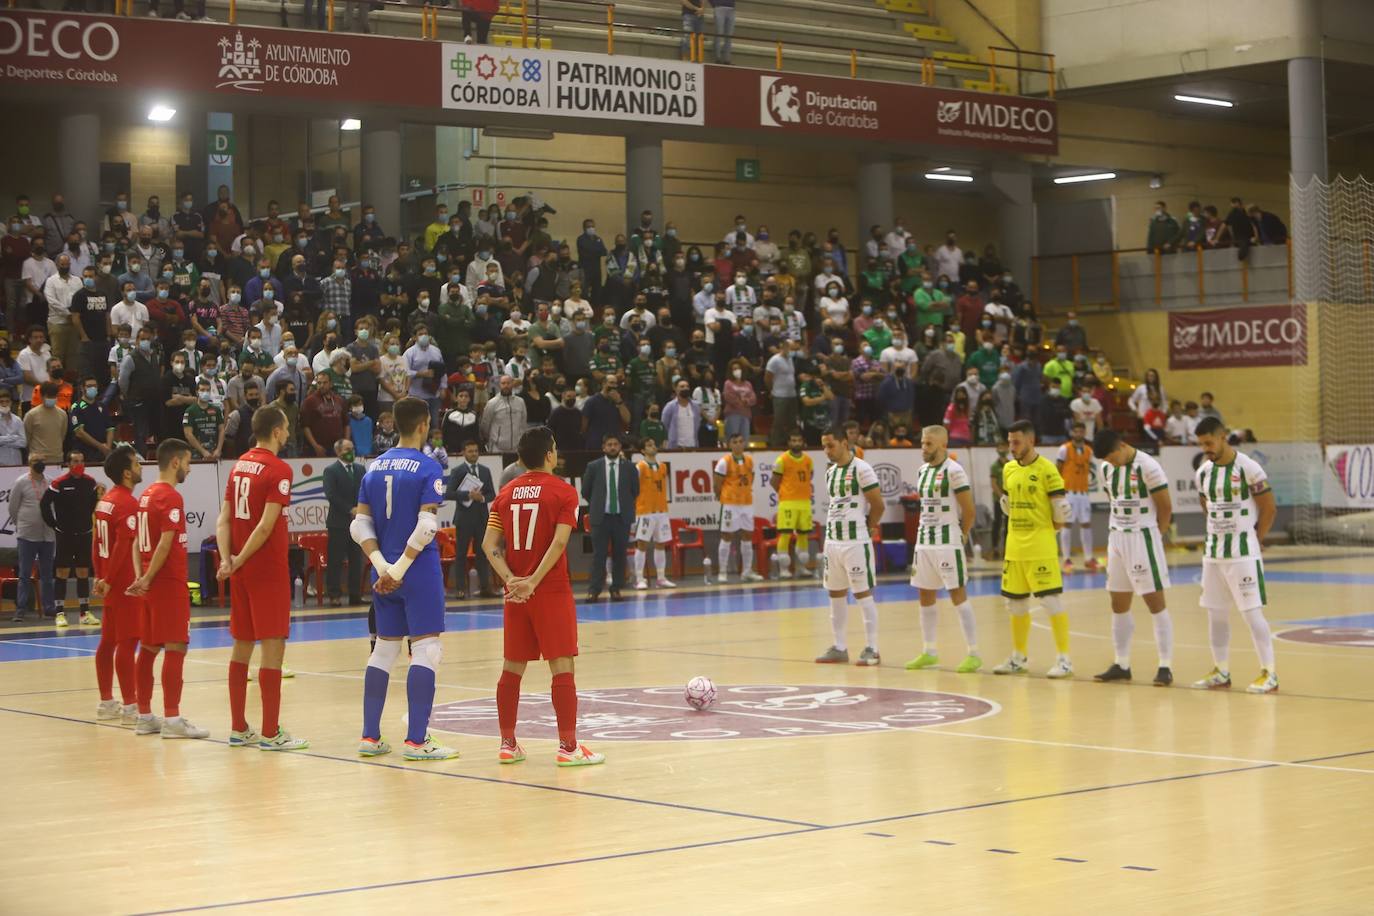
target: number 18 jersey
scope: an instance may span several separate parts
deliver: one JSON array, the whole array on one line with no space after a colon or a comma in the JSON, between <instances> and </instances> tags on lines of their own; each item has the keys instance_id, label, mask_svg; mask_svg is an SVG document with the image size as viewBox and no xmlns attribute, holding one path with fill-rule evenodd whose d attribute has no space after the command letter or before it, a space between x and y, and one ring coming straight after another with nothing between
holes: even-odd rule
<instances>
[{"instance_id":1,"label":"number 18 jersey","mask_svg":"<svg viewBox=\"0 0 1374 916\"><path fill-rule=\"evenodd\" d=\"M265 449L255 447L243 453L234 465L227 479L224 497L230 508L232 552L236 555L247 542L269 503L282 505L282 511L268 539L234 575L250 578L256 585L290 587L288 555L289 538L286 508L290 506L293 472L289 465L272 452Z\"/></svg>"}]
</instances>

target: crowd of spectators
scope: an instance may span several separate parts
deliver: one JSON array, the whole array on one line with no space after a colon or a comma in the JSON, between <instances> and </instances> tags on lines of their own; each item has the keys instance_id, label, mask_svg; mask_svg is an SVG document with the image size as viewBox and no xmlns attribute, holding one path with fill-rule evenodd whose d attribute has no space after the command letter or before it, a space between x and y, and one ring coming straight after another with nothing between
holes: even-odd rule
<instances>
[{"instance_id":1,"label":"crowd of spectators","mask_svg":"<svg viewBox=\"0 0 1374 916\"><path fill-rule=\"evenodd\" d=\"M1247 207L1240 197L1232 197L1228 211L1223 218L1215 205L1204 206L1196 200L1189 202L1186 214L1181 221L1169 213L1166 201L1157 201L1147 229L1146 248L1152 252L1168 253L1223 248L1236 248L1238 259L1245 260L1250 247L1257 245L1284 245L1288 239L1287 227L1279 216L1254 204Z\"/></svg>"}]
</instances>

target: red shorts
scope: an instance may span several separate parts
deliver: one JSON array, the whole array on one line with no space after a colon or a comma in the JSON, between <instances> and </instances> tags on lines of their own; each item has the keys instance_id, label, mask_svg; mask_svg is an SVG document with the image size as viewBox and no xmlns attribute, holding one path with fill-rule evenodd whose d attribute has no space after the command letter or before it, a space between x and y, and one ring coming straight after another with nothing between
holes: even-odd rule
<instances>
[{"instance_id":1,"label":"red shorts","mask_svg":"<svg viewBox=\"0 0 1374 916\"><path fill-rule=\"evenodd\" d=\"M141 641L148 646L160 646L170 643L189 643L190 602L188 589L183 585L170 587L153 588L143 598Z\"/></svg>"},{"instance_id":2,"label":"red shorts","mask_svg":"<svg viewBox=\"0 0 1374 916\"><path fill-rule=\"evenodd\" d=\"M231 609L229 627L232 638L238 641L256 641L266 639L284 639L289 637L290 623L291 597L289 584L254 581L246 577L232 576L230 584Z\"/></svg>"},{"instance_id":3,"label":"red shorts","mask_svg":"<svg viewBox=\"0 0 1374 916\"><path fill-rule=\"evenodd\" d=\"M116 642L139 638L142 632L144 609L143 599L124 595L121 587L118 596L113 590L104 597L101 625L101 637Z\"/></svg>"},{"instance_id":4,"label":"red shorts","mask_svg":"<svg viewBox=\"0 0 1374 916\"><path fill-rule=\"evenodd\" d=\"M527 602L504 604L504 658L514 661L529 661L574 656L578 655L576 609L572 591L547 594L537 591Z\"/></svg>"}]
</instances>

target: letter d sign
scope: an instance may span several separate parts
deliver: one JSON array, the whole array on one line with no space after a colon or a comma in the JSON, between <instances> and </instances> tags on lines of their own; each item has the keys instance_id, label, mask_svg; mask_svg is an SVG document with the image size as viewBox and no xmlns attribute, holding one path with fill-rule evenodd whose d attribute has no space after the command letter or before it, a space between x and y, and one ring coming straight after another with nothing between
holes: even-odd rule
<instances>
[{"instance_id":1,"label":"letter d sign","mask_svg":"<svg viewBox=\"0 0 1374 916\"><path fill-rule=\"evenodd\" d=\"M213 156L227 156L232 155L236 152L235 134L230 131L210 130L207 135L207 152Z\"/></svg>"}]
</instances>

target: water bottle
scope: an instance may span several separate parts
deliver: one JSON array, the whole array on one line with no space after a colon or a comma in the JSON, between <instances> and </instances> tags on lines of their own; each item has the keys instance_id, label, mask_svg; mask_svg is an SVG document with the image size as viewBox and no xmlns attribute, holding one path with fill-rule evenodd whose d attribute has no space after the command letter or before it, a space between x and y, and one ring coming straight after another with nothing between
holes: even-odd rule
<instances>
[{"instance_id":1,"label":"water bottle","mask_svg":"<svg viewBox=\"0 0 1374 916\"><path fill-rule=\"evenodd\" d=\"M981 543L975 542L973 546L973 557L976 562L981 561L983 553Z\"/></svg>"},{"instance_id":2,"label":"water bottle","mask_svg":"<svg viewBox=\"0 0 1374 916\"><path fill-rule=\"evenodd\" d=\"M775 551L770 558L771 569L770 574L770 578L776 582L780 577L781 567L783 557Z\"/></svg>"},{"instance_id":3,"label":"water bottle","mask_svg":"<svg viewBox=\"0 0 1374 916\"><path fill-rule=\"evenodd\" d=\"M466 593L470 596L476 596L478 591L479 576L475 564L468 569L466 579Z\"/></svg>"},{"instance_id":4,"label":"water bottle","mask_svg":"<svg viewBox=\"0 0 1374 916\"><path fill-rule=\"evenodd\" d=\"M713 584L712 574L712 560L708 557L703 557L703 568L704 572L703 577L703 584L708 586Z\"/></svg>"},{"instance_id":5,"label":"water bottle","mask_svg":"<svg viewBox=\"0 0 1374 916\"><path fill-rule=\"evenodd\" d=\"M304 583L302 578L298 576L294 581L294 587L293 591L294 597L294 606L298 608L303 608L305 604L304 593Z\"/></svg>"}]
</instances>

